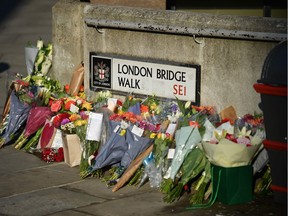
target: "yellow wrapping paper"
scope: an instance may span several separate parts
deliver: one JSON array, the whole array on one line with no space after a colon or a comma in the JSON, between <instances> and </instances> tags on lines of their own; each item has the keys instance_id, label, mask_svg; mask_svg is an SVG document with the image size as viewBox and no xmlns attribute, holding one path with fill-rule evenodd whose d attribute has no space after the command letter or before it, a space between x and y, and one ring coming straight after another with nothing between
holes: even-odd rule
<instances>
[{"instance_id":1,"label":"yellow wrapping paper","mask_svg":"<svg viewBox=\"0 0 288 216\"><path fill-rule=\"evenodd\" d=\"M261 146L262 145L262 141L263 140L258 137L252 137L251 140L251 145L253 146L247 146L244 144L238 144L227 139L221 139L218 144L212 144L208 142L202 142L202 146L207 157L212 164L223 167L235 167L249 165Z\"/></svg>"}]
</instances>

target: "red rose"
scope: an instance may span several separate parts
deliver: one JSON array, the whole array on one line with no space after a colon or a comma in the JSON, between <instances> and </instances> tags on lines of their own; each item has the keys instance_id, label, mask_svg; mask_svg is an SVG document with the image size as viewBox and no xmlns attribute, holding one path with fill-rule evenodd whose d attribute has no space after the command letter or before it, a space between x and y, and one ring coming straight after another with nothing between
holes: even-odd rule
<instances>
[{"instance_id":1,"label":"red rose","mask_svg":"<svg viewBox=\"0 0 288 216\"><path fill-rule=\"evenodd\" d=\"M52 122L53 126L57 128L60 127L61 123L63 119L71 117L70 116L70 114L68 113L59 113L61 114L57 114L53 119Z\"/></svg>"},{"instance_id":2,"label":"red rose","mask_svg":"<svg viewBox=\"0 0 288 216\"><path fill-rule=\"evenodd\" d=\"M55 150L51 148L45 148L44 150L43 148L42 155L42 160L48 163L55 161Z\"/></svg>"},{"instance_id":3,"label":"red rose","mask_svg":"<svg viewBox=\"0 0 288 216\"><path fill-rule=\"evenodd\" d=\"M71 104L76 105L76 102L72 100L70 100L66 102L65 105L65 110L69 111L71 106Z\"/></svg>"},{"instance_id":4,"label":"red rose","mask_svg":"<svg viewBox=\"0 0 288 216\"><path fill-rule=\"evenodd\" d=\"M56 157L55 155L55 160L56 162L60 162L64 161L64 154L63 149L64 148L60 147L57 152Z\"/></svg>"},{"instance_id":5,"label":"red rose","mask_svg":"<svg viewBox=\"0 0 288 216\"><path fill-rule=\"evenodd\" d=\"M70 84L66 84L64 87L66 93L68 94L70 86L68 85Z\"/></svg>"}]
</instances>

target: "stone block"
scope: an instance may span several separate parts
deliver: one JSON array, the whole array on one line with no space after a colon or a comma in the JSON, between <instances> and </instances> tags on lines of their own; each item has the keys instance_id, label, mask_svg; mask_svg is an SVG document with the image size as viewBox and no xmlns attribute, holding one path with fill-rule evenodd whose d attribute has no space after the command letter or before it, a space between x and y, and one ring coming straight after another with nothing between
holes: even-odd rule
<instances>
[{"instance_id":1,"label":"stone block","mask_svg":"<svg viewBox=\"0 0 288 216\"><path fill-rule=\"evenodd\" d=\"M166 8L166 0L90 0L91 3L96 4L104 4L116 6L120 6L137 7L148 8L161 9L165 10Z\"/></svg>"}]
</instances>

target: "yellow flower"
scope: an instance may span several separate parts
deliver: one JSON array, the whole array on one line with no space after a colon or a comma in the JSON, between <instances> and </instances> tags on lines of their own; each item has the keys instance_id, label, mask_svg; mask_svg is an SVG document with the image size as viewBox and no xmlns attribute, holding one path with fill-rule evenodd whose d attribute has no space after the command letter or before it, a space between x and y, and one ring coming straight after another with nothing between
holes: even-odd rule
<instances>
[{"instance_id":1,"label":"yellow flower","mask_svg":"<svg viewBox=\"0 0 288 216\"><path fill-rule=\"evenodd\" d=\"M75 127L80 126L87 124L87 120L76 120L74 123Z\"/></svg>"},{"instance_id":2,"label":"yellow flower","mask_svg":"<svg viewBox=\"0 0 288 216\"><path fill-rule=\"evenodd\" d=\"M83 101L82 108L85 108L87 110L92 110L92 106L91 103L90 103L86 101L84 103Z\"/></svg>"},{"instance_id":3,"label":"yellow flower","mask_svg":"<svg viewBox=\"0 0 288 216\"><path fill-rule=\"evenodd\" d=\"M152 110L156 110L157 106L157 104L156 103L152 103L150 106L151 111Z\"/></svg>"},{"instance_id":4,"label":"yellow flower","mask_svg":"<svg viewBox=\"0 0 288 216\"><path fill-rule=\"evenodd\" d=\"M117 114L121 115L125 113L124 112L122 109L118 109L118 110Z\"/></svg>"},{"instance_id":5,"label":"yellow flower","mask_svg":"<svg viewBox=\"0 0 288 216\"><path fill-rule=\"evenodd\" d=\"M120 136L124 136L126 134L126 130L122 129L119 134Z\"/></svg>"},{"instance_id":6,"label":"yellow flower","mask_svg":"<svg viewBox=\"0 0 288 216\"><path fill-rule=\"evenodd\" d=\"M158 133L157 136L158 139L161 139L162 135L162 133Z\"/></svg>"},{"instance_id":7,"label":"yellow flower","mask_svg":"<svg viewBox=\"0 0 288 216\"><path fill-rule=\"evenodd\" d=\"M154 139L156 137L156 133L151 133L150 136L151 139Z\"/></svg>"},{"instance_id":8,"label":"yellow flower","mask_svg":"<svg viewBox=\"0 0 288 216\"><path fill-rule=\"evenodd\" d=\"M86 95L85 92L79 92L78 94L80 98L86 99Z\"/></svg>"}]
</instances>

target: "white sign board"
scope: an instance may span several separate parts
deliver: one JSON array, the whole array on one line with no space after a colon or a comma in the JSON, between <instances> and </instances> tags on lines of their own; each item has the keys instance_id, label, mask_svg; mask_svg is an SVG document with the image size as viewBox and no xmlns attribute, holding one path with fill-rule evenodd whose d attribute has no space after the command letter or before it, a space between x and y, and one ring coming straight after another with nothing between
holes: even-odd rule
<instances>
[{"instance_id":1,"label":"white sign board","mask_svg":"<svg viewBox=\"0 0 288 216\"><path fill-rule=\"evenodd\" d=\"M200 65L184 65L186 66L163 63L154 63L150 62L108 57L90 54L90 77L91 87L94 89L107 89L124 92L132 92L136 94L149 95L155 95L158 97L171 98L175 99L176 97L181 100L189 100L199 105L200 95Z\"/></svg>"}]
</instances>

